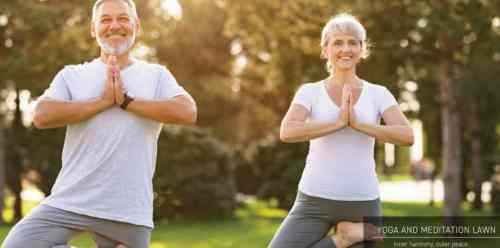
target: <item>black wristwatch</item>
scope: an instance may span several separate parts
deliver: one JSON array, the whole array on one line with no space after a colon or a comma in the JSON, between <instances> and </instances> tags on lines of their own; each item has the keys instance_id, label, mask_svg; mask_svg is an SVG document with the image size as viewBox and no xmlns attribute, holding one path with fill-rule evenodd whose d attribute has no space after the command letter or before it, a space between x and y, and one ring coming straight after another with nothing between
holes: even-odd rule
<instances>
[{"instance_id":1,"label":"black wristwatch","mask_svg":"<svg viewBox=\"0 0 500 248\"><path fill-rule=\"evenodd\" d=\"M124 100L120 106L121 109L126 110L127 106L133 101L134 101L134 97L129 93L124 93Z\"/></svg>"}]
</instances>

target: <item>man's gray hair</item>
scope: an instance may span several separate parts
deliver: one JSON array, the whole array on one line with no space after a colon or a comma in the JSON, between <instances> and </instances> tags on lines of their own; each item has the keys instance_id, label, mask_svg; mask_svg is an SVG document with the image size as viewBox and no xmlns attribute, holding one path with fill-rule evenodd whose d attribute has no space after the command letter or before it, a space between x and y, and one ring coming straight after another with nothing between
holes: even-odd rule
<instances>
[{"instance_id":1,"label":"man's gray hair","mask_svg":"<svg viewBox=\"0 0 500 248\"><path fill-rule=\"evenodd\" d=\"M120 0L127 4L132 15L135 19L138 19L138 15L135 3L133 0ZM92 22L94 22L96 17L97 11L100 5L101 5L106 1L110 1L108 0L97 0L94 4L92 10Z\"/></svg>"}]
</instances>

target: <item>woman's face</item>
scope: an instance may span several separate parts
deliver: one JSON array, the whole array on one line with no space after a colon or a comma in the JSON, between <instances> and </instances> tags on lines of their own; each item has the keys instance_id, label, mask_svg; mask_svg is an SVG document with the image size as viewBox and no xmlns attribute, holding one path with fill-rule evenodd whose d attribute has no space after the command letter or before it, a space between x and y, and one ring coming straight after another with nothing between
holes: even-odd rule
<instances>
[{"instance_id":1,"label":"woman's face","mask_svg":"<svg viewBox=\"0 0 500 248\"><path fill-rule=\"evenodd\" d=\"M361 59L362 49L361 41L354 36L349 34L341 33L332 33L329 40L327 45L323 51L324 56L328 59L335 70L350 70L354 69Z\"/></svg>"}]
</instances>

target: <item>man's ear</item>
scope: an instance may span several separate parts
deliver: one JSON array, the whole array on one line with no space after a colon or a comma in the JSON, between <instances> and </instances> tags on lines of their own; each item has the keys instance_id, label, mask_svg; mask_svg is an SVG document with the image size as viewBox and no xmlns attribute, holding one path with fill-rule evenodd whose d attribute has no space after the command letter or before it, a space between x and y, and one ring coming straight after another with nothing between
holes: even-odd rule
<instances>
[{"instance_id":1,"label":"man's ear","mask_svg":"<svg viewBox=\"0 0 500 248\"><path fill-rule=\"evenodd\" d=\"M139 18L136 19L135 29L136 27L136 32L137 34L141 34L141 24Z\"/></svg>"}]
</instances>

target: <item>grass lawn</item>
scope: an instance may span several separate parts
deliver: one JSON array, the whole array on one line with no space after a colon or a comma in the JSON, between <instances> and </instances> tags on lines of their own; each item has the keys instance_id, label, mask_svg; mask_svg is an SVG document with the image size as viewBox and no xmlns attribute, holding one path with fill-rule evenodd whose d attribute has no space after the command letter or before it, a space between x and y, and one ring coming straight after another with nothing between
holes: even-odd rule
<instances>
[{"instance_id":1,"label":"grass lawn","mask_svg":"<svg viewBox=\"0 0 500 248\"><path fill-rule=\"evenodd\" d=\"M286 212L270 208L260 203L258 207L250 206L249 208L238 210L234 219L205 221L200 222L192 221L177 221L166 223L158 223L153 233L152 238L151 248L248 248L265 247L278 227ZM385 216L435 216L440 215L441 209L439 203L437 207L430 207L426 204L422 203L403 203L383 202L383 210ZM72 245L81 248L94 247L89 235L84 234L72 241ZM10 227L4 226L0 228L0 240L3 240ZM464 215L487 215L489 212L474 212L466 210Z\"/></svg>"}]
</instances>

